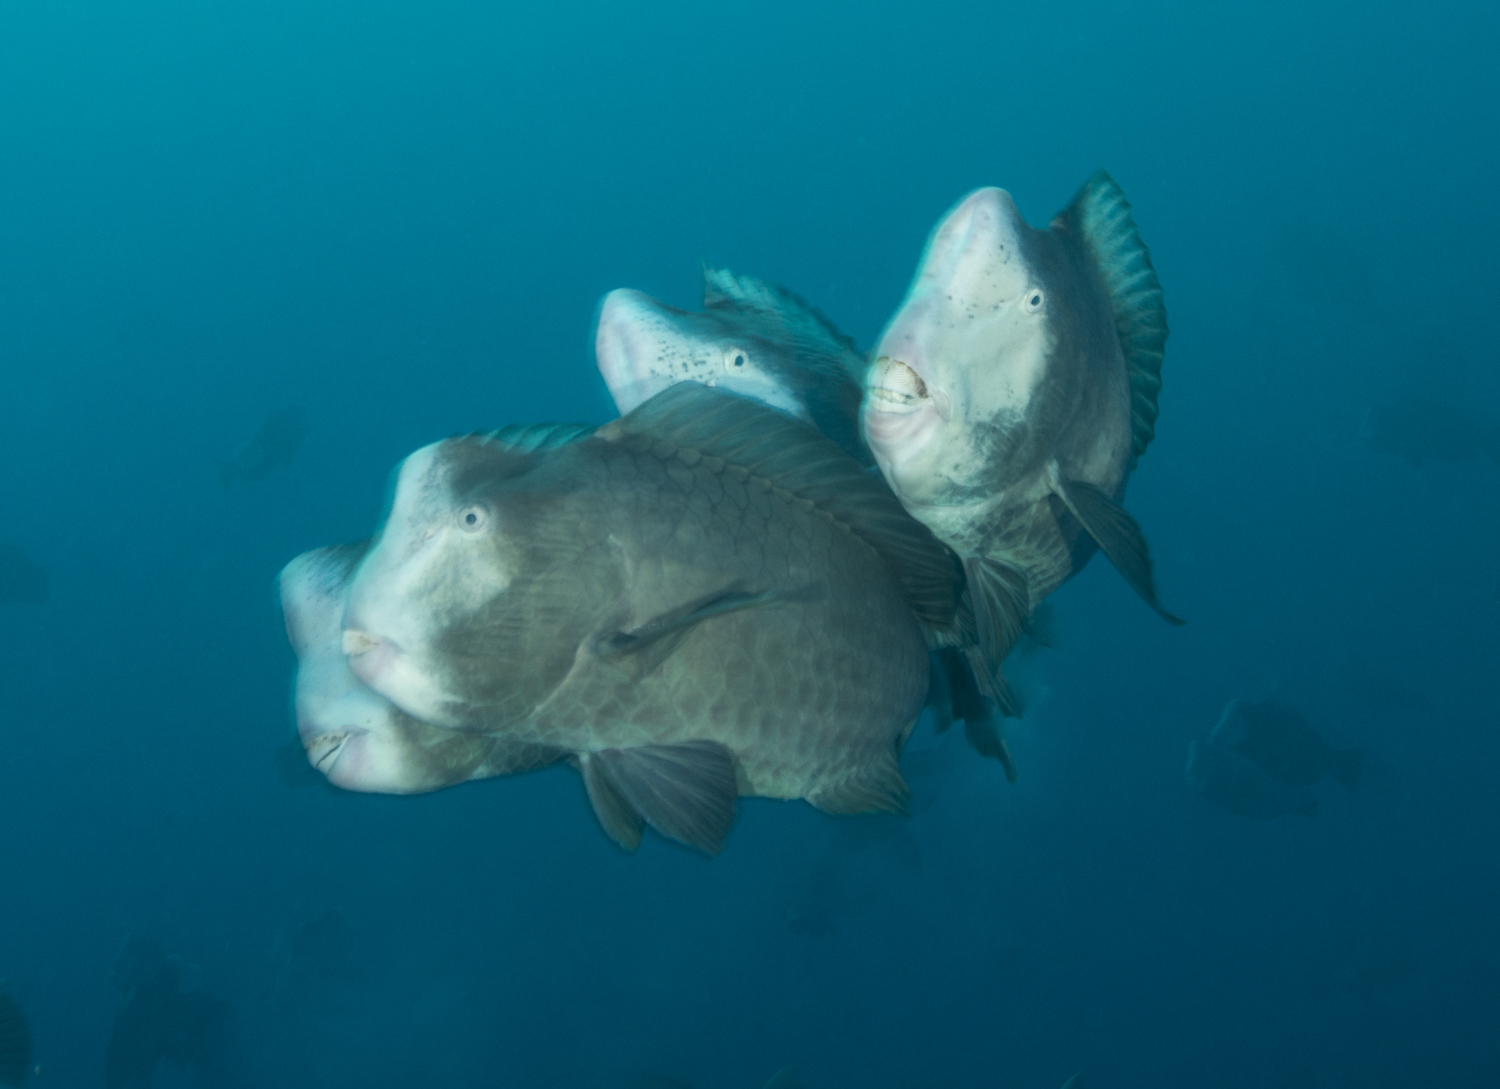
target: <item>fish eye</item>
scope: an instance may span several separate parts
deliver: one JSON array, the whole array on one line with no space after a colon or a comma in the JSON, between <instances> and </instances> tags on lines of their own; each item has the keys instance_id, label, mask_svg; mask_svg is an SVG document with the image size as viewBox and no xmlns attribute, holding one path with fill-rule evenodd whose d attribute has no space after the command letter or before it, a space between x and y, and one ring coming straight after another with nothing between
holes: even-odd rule
<instances>
[{"instance_id":1,"label":"fish eye","mask_svg":"<svg viewBox=\"0 0 1500 1089\"><path fill-rule=\"evenodd\" d=\"M1023 307L1027 313L1035 313L1041 309L1044 302L1044 294L1039 288L1032 288L1027 291L1023 299Z\"/></svg>"},{"instance_id":2,"label":"fish eye","mask_svg":"<svg viewBox=\"0 0 1500 1089\"><path fill-rule=\"evenodd\" d=\"M483 528L487 521L487 514L483 507L477 506L471 506L461 511L459 515L459 523L461 528L468 532L477 532Z\"/></svg>"},{"instance_id":3,"label":"fish eye","mask_svg":"<svg viewBox=\"0 0 1500 1089\"><path fill-rule=\"evenodd\" d=\"M749 362L748 354L743 348L731 347L724 350L724 360L725 368L732 373L742 371L746 368Z\"/></svg>"}]
</instances>

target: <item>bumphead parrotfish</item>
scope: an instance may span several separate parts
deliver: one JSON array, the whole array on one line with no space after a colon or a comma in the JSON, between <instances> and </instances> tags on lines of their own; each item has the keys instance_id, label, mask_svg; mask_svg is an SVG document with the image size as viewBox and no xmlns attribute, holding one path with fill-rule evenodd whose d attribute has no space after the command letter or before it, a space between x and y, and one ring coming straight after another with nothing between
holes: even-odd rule
<instances>
[{"instance_id":1,"label":"bumphead parrotfish","mask_svg":"<svg viewBox=\"0 0 1500 1089\"><path fill-rule=\"evenodd\" d=\"M896 756L926 698L929 674L923 628L953 625L961 581L951 554L903 510L885 485L813 428L754 401L688 381L673 386L602 429L516 428L433 443L402 463L386 520L349 587L342 640L353 674L405 714L431 725L553 750L578 765L595 812L607 832L628 850L639 844L644 824L709 853L722 848L739 794L804 799L831 813L898 810L906 793Z\"/></svg>"},{"instance_id":2,"label":"bumphead parrotfish","mask_svg":"<svg viewBox=\"0 0 1500 1089\"><path fill-rule=\"evenodd\" d=\"M1097 173L1045 230L1029 227L1004 189L976 190L945 216L932 234L910 290L877 343L862 410L863 433L886 478L906 508L963 557L978 627L976 671L992 698L1008 699L999 667L1039 603L1101 548L1137 592L1172 623L1181 623L1157 605L1149 553L1141 529L1120 504L1128 475L1153 438L1167 326L1160 285L1121 190L1107 174Z\"/></svg>"}]
</instances>

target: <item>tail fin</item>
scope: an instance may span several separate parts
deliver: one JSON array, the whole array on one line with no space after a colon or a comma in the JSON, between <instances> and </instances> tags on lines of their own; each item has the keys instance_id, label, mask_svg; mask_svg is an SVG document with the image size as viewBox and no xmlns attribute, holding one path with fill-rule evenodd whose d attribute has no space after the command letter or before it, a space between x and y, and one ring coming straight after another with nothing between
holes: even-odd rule
<instances>
[{"instance_id":1,"label":"tail fin","mask_svg":"<svg viewBox=\"0 0 1500 1089\"><path fill-rule=\"evenodd\" d=\"M1361 748L1333 749L1330 758L1330 775L1347 790L1353 790L1358 784L1363 774L1365 766L1365 754Z\"/></svg>"},{"instance_id":2,"label":"tail fin","mask_svg":"<svg viewBox=\"0 0 1500 1089\"><path fill-rule=\"evenodd\" d=\"M218 471L223 489L227 492L230 488L233 482L241 474L238 465L231 461L219 459L215 459L214 463Z\"/></svg>"}]
</instances>

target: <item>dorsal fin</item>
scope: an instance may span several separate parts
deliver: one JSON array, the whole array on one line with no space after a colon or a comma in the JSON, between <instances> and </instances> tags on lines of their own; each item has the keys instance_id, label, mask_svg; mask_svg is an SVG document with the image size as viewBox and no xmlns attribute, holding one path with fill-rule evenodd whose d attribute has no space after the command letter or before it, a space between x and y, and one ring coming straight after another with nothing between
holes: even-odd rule
<instances>
[{"instance_id":1,"label":"dorsal fin","mask_svg":"<svg viewBox=\"0 0 1500 1089\"><path fill-rule=\"evenodd\" d=\"M956 558L925 526L908 515L880 476L865 470L832 441L805 424L759 402L691 381L669 387L624 417L599 429L598 436L609 441L643 440L662 457L717 457L812 505L871 546L880 555L903 588L908 603L921 622L945 628L953 623L963 582Z\"/></svg>"},{"instance_id":2,"label":"dorsal fin","mask_svg":"<svg viewBox=\"0 0 1500 1089\"><path fill-rule=\"evenodd\" d=\"M1162 289L1147 249L1132 218L1130 205L1116 182L1105 171L1097 171L1056 219L1081 238L1106 286L1127 371L1131 396L1132 448L1128 468L1132 469L1154 437L1165 345L1168 329Z\"/></svg>"},{"instance_id":3,"label":"dorsal fin","mask_svg":"<svg viewBox=\"0 0 1500 1089\"><path fill-rule=\"evenodd\" d=\"M508 425L485 435L486 439L520 453L526 453L559 447L591 434L597 425L574 423L544 423L532 425Z\"/></svg>"},{"instance_id":4,"label":"dorsal fin","mask_svg":"<svg viewBox=\"0 0 1500 1089\"><path fill-rule=\"evenodd\" d=\"M780 285L726 269L714 269L704 266L704 310L752 311L777 320L799 340L824 343L832 353L845 353L857 359L861 357L853 340L838 329L826 316L796 293Z\"/></svg>"}]
</instances>

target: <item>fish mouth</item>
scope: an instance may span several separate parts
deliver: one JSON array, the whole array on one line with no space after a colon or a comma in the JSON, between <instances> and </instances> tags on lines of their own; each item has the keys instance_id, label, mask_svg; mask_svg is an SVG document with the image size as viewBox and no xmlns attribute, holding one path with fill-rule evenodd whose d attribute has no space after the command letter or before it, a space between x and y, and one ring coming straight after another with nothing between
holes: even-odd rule
<instances>
[{"instance_id":1,"label":"fish mouth","mask_svg":"<svg viewBox=\"0 0 1500 1089\"><path fill-rule=\"evenodd\" d=\"M874 364L867 389L871 409L885 413L904 414L915 412L931 403L931 396L926 382L909 363L889 356L881 356Z\"/></svg>"},{"instance_id":2,"label":"fish mouth","mask_svg":"<svg viewBox=\"0 0 1500 1089\"><path fill-rule=\"evenodd\" d=\"M345 728L326 732L310 737L303 737L303 745L310 764L326 777L330 776L341 755L346 751L351 741L369 732L363 728Z\"/></svg>"}]
</instances>

